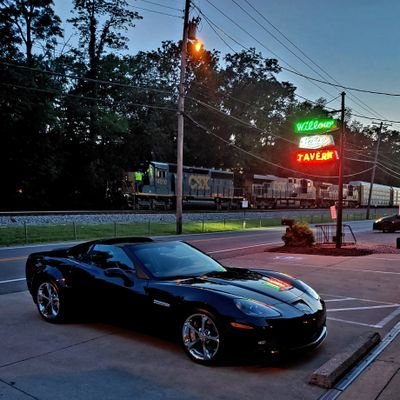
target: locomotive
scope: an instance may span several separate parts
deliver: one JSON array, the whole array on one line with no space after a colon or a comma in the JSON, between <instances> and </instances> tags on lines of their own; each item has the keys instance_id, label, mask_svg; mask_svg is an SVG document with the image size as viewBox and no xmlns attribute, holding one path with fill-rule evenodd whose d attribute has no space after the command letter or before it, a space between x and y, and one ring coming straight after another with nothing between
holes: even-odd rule
<instances>
[{"instance_id":1,"label":"locomotive","mask_svg":"<svg viewBox=\"0 0 400 400\"><path fill-rule=\"evenodd\" d=\"M198 167L193 167L183 166L183 189L182 194L183 206L196 206L213 207L217 209L223 209L240 208L243 197L234 189L234 175L231 171ZM127 172L125 176L123 188L123 194L130 209L155 209L159 208L167 210L175 207L176 201L175 190L177 170L176 164L152 161L144 172L141 184L135 186L135 172Z\"/></svg>"},{"instance_id":2,"label":"locomotive","mask_svg":"<svg viewBox=\"0 0 400 400\"><path fill-rule=\"evenodd\" d=\"M238 209L244 206L257 209L278 208L326 208L337 204L339 192L338 185L327 182L314 181L306 178L290 177L280 177L273 175L249 174L241 177L240 188L233 171L210 168L183 166L183 189L182 198L184 207L194 206L219 209ZM176 196L175 191L177 168L176 164L152 161L143 173L143 179L135 184L135 171L129 171L125 173L125 177L118 190L123 197L125 206L131 209L162 209L167 210L174 209L176 205ZM343 185L343 206L351 208L364 207L368 205L370 186L370 182L360 181L351 181ZM376 207L392 207L400 205L400 188L378 184L373 184L370 205Z\"/></svg>"}]
</instances>

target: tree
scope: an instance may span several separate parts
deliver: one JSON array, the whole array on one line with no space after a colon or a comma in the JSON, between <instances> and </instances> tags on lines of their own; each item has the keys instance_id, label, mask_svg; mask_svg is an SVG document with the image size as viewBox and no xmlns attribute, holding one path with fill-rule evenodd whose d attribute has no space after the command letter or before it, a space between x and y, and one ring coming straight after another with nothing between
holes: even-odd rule
<instances>
[{"instance_id":1,"label":"tree","mask_svg":"<svg viewBox=\"0 0 400 400\"><path fill-rule=\"evenodd\" d=\"M68 83L69 96L62 105L65 137L69 139L67 146L66 174L77 174L68 192L76 194L77 201L87 207L99 207L103 201L109 171L118 169L118 151L125 140L120 138L128 134L128 125L126 117L121 113L114 99L118 97L114 86L107 83L114 77L123 82L124 78L121 74L112 73L113 69L119 71L124 61L114 54L109 54L110 51L121 51L127 48L127 37L123 35L129 27L134 27L135 20L141 18L136 12L129 10L127 0L73 0L75 17L69 20L78 33L80 48L74 49L75 59L70 69L77 77Z\"/></svg>"},{"instance_id":2,"label":"tree","mask_svg":"<svg viewBox=\"0 0 400 400\"><path fill-rule=\"evenodd\" d=\"M44 54L55 47L57 38L62 36L62 31L60 27L61 21L59 17L55 15L53 8L54 5L53 0L1 0L0 5L0 30L6 34L6 40L15 54L16 48L22 45L25 50L25 54L26 62L29 66L33 64L33 47L36 44L41 47Z\"/></svg>"},{"instance_id":3,"label":"tree","mask_svg":"<svg viewBox=\"0 0 400 400\"><path fill-rule=\"evenodd\" d=\"M28 204L32 207L46 207L50 185L55 176L55 160L52 155L56 142L49 133L49 129L56 119L55 102L57 86L51 76L37 70L48 67L44 61L50 49L54 48L57 37L61 36L60 20L52 10L53 2L49 0L1 0L0 5L0 30L3 34L0 43L0 114L3 155L0 162L0 166L3 194L0 203L0 208L25 208Z\"/></svg>"}]
</instances>

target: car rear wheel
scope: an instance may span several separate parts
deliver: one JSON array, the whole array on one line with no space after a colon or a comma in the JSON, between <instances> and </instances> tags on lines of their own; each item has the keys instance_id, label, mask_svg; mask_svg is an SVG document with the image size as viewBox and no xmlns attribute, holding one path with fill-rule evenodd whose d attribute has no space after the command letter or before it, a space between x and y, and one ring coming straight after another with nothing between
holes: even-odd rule
<instances>
[{"instance_id":1,"label":"car rear wheel","mask_svg":"<svg viewBox=\"0 0 400 400\"><path fill-rule=\"evenodd\" d=\"M185 351L192 360L203 365L211 365L221 360L224 345L222 331L216 317L208 311L199 309L187 315L187 316L182 325L182 340Z\"/></svg>"},{"instance_id":2,"label":"car rear wheel","mask_svg":"<svg viewBox=\"0 0 400 400\"><path fill-rule=\"evenodd\" d=\"M65 321L65 302L59 287L55 282L51 281L43 281L37 286L36 295L36 302L38 310L43 319L49 322L57 323Z\"/></svg>"}]
</instances>

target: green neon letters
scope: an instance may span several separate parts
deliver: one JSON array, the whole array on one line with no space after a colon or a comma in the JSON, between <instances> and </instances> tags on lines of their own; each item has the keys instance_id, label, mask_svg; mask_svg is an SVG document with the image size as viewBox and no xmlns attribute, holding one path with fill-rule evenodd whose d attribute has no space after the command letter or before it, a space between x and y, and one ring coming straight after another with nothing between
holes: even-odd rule
<instances>
[{"instance_id":1,"label":"green neon letters","mask_svg":"<svg viewBox=\"0 0 400 400\"><path fill-rule=\"evenodd\" d=\"M328 132L337 129L336 120L332 119L313 119L311 120L300 121L295 123L295 132L302 134L314 134L320 132Z\"/></svg>"}]
</instances>

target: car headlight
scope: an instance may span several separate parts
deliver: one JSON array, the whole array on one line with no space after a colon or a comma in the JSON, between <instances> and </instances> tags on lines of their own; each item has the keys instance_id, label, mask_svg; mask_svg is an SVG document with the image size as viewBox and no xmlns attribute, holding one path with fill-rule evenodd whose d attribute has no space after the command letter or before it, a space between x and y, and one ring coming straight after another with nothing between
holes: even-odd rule
<instances>
[{"instance_id":1,"label":"car headlight","mask_svg":"<svg viewBox=\"0 0 400 400\"><path fill-rule=\"evenodd\" d=\"M235 299L234 302L237 308L245 314L249 316L262 317L277 317L281 316L278 310L264 303L255 300L247 299Z\"/></svg>"}]
</instances>

